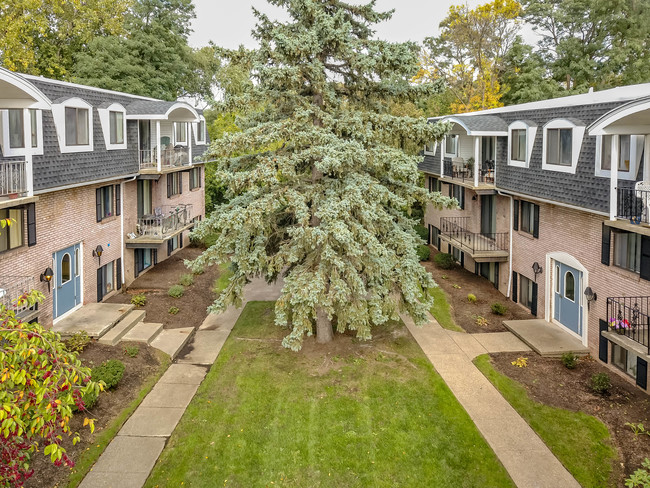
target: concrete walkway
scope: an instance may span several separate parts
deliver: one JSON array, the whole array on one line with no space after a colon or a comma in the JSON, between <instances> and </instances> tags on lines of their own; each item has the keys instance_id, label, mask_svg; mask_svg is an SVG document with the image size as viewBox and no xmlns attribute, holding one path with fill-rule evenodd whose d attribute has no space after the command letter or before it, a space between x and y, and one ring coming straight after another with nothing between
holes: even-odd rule
<instances>
[{"instance_id":1,"label":"concrete walkway","mask_svg":"<svg viewBox=\"0 0 650 488\"><path fill-rule=\"evenodd\" d=\"M546 445L474 365L471 360L484 353L530 351L530 348L509 332L502 333L468 334L444 330L431 316L429 324L417 328L409 317L403 315L402 319L427 356L471 418L506 469L518 488L580 488L579 484L551 452Z\"/></svg>"},{"instance_id":2,"label":"concrete walkway","mask_svg":"<svg viewBox=\"0 0 650 488\"><path fill-rule=\"evenodd\" d=\"M79 486L83 488L142 488L165 445L207 373L210 365L214 362L247 301L258 300L277 300L283 283L277 283L270 286L260 279L255 279L245 288L244 301L240 309L230 308L220 315L208 315L192 339L185 355L178 358L169 368L111 442Z\"/></svg>"}]
</instances>

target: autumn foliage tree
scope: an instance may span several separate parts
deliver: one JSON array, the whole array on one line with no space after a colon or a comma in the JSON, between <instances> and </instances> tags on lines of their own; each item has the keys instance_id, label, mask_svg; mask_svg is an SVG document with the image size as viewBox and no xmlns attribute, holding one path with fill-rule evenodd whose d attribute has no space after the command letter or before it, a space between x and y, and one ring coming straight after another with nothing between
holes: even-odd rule
<instances>
[{"instance_id":1,"label":"autumn foliage tree","mask_svg":"<svg viewBox=\"0 0 650 488\"><path fill-rule=\"evenodd\" d=\"M253 56L252 73L254 81L243 94L225 96L223 111L243 113L248 105L264 107L237 122L242 131L227 134L212 143L208 156L218 159L217 177L228 188L228 202L219 206L196 230L197 238L215 232L217 242L193 263L195 267L231 260L235 271L229 285L211 308L219 312L232 303L240 304L244 286L251 277L261 275L270 282L284 276L283 290L275 305L276 323L291 329L283 344L294 350L300 349L305 335L313 335L315 325L318 343L333 339L333 324L338 332L353 330L359 339L370 339L372 328L397 318L400 311L408 313L419 323L425 321L430 304L426 291L434 282L418 261L415 246L421 242L408 215L413 204L451 205L454 201L419 186L418 156L410 156L401 149L408 141L420 145L443 137L448 125L428 124L425 119L391 114L391 101L408 101L439 90L439 85L413 85L410 81L418 69L418 46L413 43L396 44L373 39L373 24L389 19L393 12L377 13L373 3L354 5L335 0L269 0L288 11L288 22L274 21L255 10L258 22L254 35L260 44Z\"/></svg>"},{"instance_id":2,"label":"autumn foliage tree","mask_svg":"<svg viewBox=\"0 0 650 488\"><path fill-rule=\"evenodd\" d=\"M56 465L73 465L61 443L64 435L71 436L74 444L79 440L79 434L71 431L70 423L73 406L84 410L82 395L92 390L99 392L101 385L91 381L89 368L82 367L76 353L67 351L59 336L35 323L25 323L17 319L14 311L0 304L0 487L18 486L31 475L30 460L36 451L41 451ZM44 297L38 292L26 293L18 299L17 306L33 306ZM93 420L85 418L84 424L93 429Z\"/></svg>"}]
</instances>

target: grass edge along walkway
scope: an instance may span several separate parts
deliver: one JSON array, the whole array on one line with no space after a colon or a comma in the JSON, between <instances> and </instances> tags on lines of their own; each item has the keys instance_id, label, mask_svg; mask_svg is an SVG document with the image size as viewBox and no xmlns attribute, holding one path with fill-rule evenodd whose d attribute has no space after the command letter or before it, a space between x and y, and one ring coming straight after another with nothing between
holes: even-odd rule
<instances>
[{"instance_id":1,"label":"grass edge along walkway","mask_svg":"<svg viewBox=\"0 0 650 488\"><path fill-rule=\"evenodd\" d=\"M513 482L474 424L403 325L393 325L376 332L374 342L362 342L336 335L339 344L322 351L309 343L299 354L283 349L279 341L288 331L273 325L273 302L248 302L219 355L164 449L145 486L225 486L254 487L263 486L378 487L407 486L472 487L513 487Z\"/></svg>"},{"instance_id":2,"label":"grass edge along walkway","mask_svg":"<svg viewBox=\"0 0 650 488\"><path fill-rule=\"evenodd\" d=\"M428 290L429 295L433 297L434 303L430 310L431 315L435 318L439 325L445 329L458 332L464 332L466 331L456 324L452 316L449 301L444 290L438 285L438 286L430 288Z\"/></svg>"},{"instance_id":3,"label":"grass edge along walkway","mask_svg":"<svg viewBox=\"0 0 650 488\"><path fill-rule=\"evenodd\" d=\"M582 412L575 412L542 404L530 398L523 385L497 371L493 366L488 355L484 354L474 359L474 363L477 367L539 436L558 459L584 488L608 488L612 469L612 464L618 457L616 451L611 445L609 433L606 426L599 420Z\"/></svg>"}]
</instances>

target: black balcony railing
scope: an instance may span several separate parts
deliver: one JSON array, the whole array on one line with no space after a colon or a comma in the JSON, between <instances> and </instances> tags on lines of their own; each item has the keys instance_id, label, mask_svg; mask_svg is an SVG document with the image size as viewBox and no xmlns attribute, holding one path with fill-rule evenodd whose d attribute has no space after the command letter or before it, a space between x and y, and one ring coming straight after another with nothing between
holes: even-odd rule
<instances>
[{"instance_id":1,"label":"black balcony railing","mask_svg":"<svg viewBox=\"0 0 650 488\"><path fill-rule=\"evenodd\" d=\"M650 342L648 339L648 331L650 327L650 297L607 297L607 319L610 331L623 335L644 346L650 355Z\"/></svg>"},{"instance_id":2,"label":"black balcony railing","mask_svg":"<svg viewBox=\"0 0 650 488\"><path fill-rule=\"evenodd\" d=\"M503 233L481 233L471 232L467 230L469 217L442 217L440 220L441 224L440 233L460 243L461 246L473 253L481 252L500 251L508 251L509 235L507 232Z\"/></svg>"},{"instance_id":3,"label":"black balcony railing","mask_svg":"<svg viewBox=\"0 0 650 488\"><path fill-rule=\"evenodd\" d=\"M617 188L618 193L617 218L628 219L633 223L640 224L638 223L650 224L650 191L637 189L633 189Z\"/></svg>"}]
</instances>

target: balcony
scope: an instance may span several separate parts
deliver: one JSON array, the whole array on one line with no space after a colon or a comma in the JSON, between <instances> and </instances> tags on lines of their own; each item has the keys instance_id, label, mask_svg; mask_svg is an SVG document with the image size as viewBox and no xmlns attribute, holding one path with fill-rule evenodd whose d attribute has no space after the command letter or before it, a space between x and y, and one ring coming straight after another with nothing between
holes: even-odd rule
<instances>
[{"instance_id":1,"label":"balcony","mask_svg":"<svg viewBox=\"0 0 650 488\"><path fill-rule=\"evenodd\" d=\"M26 161L5 161L0 163L0 197L4 197L15 198L19 196L25 196L28 190L27 186L26 165Z\"/></svg>"},{"instance_id":2,"label":"balcony","mask_svg":"<svg viewBox=\"0 0 650 488\"><path fill-rule=\"evenodd\" d=\"M172 147L162 150L160 154L161 166L162 171L185 167L190 165L189 151L187 146L180 146L176 147ZM140 170L144 172L158 172L158 148L154 148L147 150L140 150Z\"/></svg>"},{"instance_id":3,"label":"balcony","mask_svg":"<svg viewBox=\"0 0 650 488\"><path fill-rule=\"evenodd\" d=\"M477 262L492 262L507 261L509 254L508 250L509 240L509 233L479 233L468 231L469 221L469 217L442 217L440 220L440 235L441 239L471 256Z\"/></svg>"},{"instance_id":4,"label":"balcony","mask_svg":"<svg viewBox=\"0 0 650 488\"><path fill-rule=\"evenodd\" d=\"M462 158L453 158L452 161L445 161L443 165L443 173L442 177L460 181L465 184L473 187L475 182L473 164L469 164ZM494 161L485 161L482 167L478 169L478 180L479 186L484 186L494 187L495 183L495 178Z\"/></svg>"},{"instance_id":5,"label":"balcony","mask_svg":"<svg viewBox=\"0 0 650 488\"><path fill-rule=\"evenodd\" d=\"M14 310L17 317L24 321L29 321L34 319L38 314L38 303L31 308L25 305L19 306L15 303L20 297L34 288L34 281L32 277L16 276L3 276L0 280L0 306L3 306L10 310Z\"/></svg>"},{"instance_id":6,"label":"balcony","mask_svg":"<svg viewBox=\"0 0 650 488\"><path fill-rule=\"evenodd\" d=\"M610 328L608 332L603 332L607 338L616 342L617 335L626 337L642 347L641 352L650 355L650 343L648 335L648 330L650 326L650 297L607 297L607 320L609 324L613 321L623 325L623 327L618 329Z\"/></svg>"},{"instance_id":7,"label":"balcony","mask_svg":"<svg viewBox=\"0 0 650 488\"><path fill-rule=\"evenodd\" d=\"M618 197L617 210L616 214L617 218L628 220L633 224L641 224L650 225L650 185L637 184L635 189L627 188L617 188Z\"/></svg>"},{"instance_id":8,"label":"balcony","mask_svg":"<svg viewBox=\"0 0 650 488\"><path fill-rule=\"evenodd\" d=\"M135 231L127 235L126 243L128 247L133 248L144 247L144 245L158 245L184 230L191 228L194 225L191 204L180 204L173 206L168 206L156 207L153 214L143 216L138 218Z\"/></svg>"}]
</instances>

